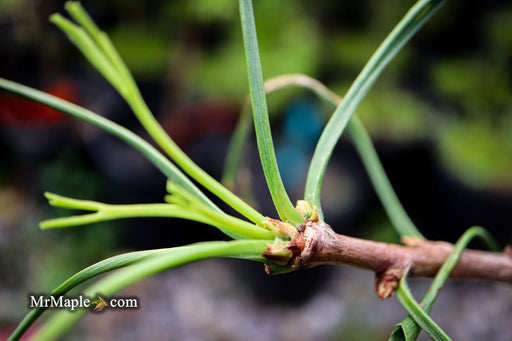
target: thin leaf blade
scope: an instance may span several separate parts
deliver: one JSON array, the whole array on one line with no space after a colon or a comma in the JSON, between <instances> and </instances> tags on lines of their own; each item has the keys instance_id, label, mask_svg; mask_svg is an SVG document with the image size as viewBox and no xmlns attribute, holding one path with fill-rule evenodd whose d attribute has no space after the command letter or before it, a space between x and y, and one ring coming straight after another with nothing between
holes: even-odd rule
<instances>
[{"instance_id":1,"label":"thin leaf blade","mask_svg":"<svg viewBox=\"0 0 512 341\"><path fill-rule=\"evenodd\" d=\"M490 234L483 228L476 226L467 230L459 239L456 243L452 251L438 272L429 289L421 301L421 307L427 314L430 313L435 302L442 287L448 278L451 272L457 263L464 250L472 239L476 237L481 238L489 249L495 251L499 251L499 248L497 244ZM398 326L396 328L391 335L390 340L401 340L401 337L405 337L405 340L410 341L414 341L418 337L420 330L420 326L410 317L408 317L396 325Z\"/></svg>"},{"instance_id":2,"label":"thin leaf blade","mask_svg":"<svg viewBox=\"0 0 512 341\"><path fill-rule=\"evenodd\" d=\"M249 205L231 192L191 160L169 136L153 115L143 98L137 85L128 69L115 48L106 34L98 28L83 8L80 2L66 2L66 7L79 26L57 14L52 15L51 19L68 37L87 59L118 91L129 105L141 124L155 141L188 175L196 180L203 186L250 220L260 225L265 218Z\"/></svg>"},{"instance_id":3,"label":"thin leaf blade","mask_svg":"<svg viewBox=\"0 0 512 341\"><path fill-rule=\"evenodd\" d=\"M417 324L435 341L451 341L451 339L432 319L422 308L414 298L411 293L406 281L406 275L404 275L400 282L399 290L397 292L397 297L401 304L414 319Z\"/></svg>"},{"instance_id":4,"label":"thin leaf blade","mask_svg":"<svg viewBox=\"0 0 512 341\"><path fill-rule=\"evenodd\" d=\"M379 47L367 63L350 88L341 103L335 111L325 128L319 140L312 159L308 173L304 197L310 204L315 205L321 210L320 196L323 179L328 162L338 141L346 126L359 104L384 69L405 44L446 0L420 0L412 7Z\"/></svg>"},{"instance_id":5,"label":"thin leaf blade","mask_svg":"<svg viewBox=\"0 0 512 341\"><path fill-rule=\"evenodd\" d=\"M424 239L423 235L419 232L402 205L392 186L380 161L369 135L360 119L354 114L347 126L348 131L361 158L375 190L383 206L395 229L400 236L409 236ZM335 109L341 103L342 99L319 81L303 74L285 74L268 80L263 84L267 95L275 91L292 86L301 87L310 90L322 100ZM228 152L225 167L224 179L233 185L235 176L243 150L243 146L248 136L251 122L251 115L244 107L241 116L234 133ZM323 220L323 215L319 218Z\"/></svg>"},{"instance_id":6,"label":"thin leaf blade","mask_svg":"<svg viewBox=\"0 0 512 341\"><path fill-rule=\"evenodd\" d=\"M286 191L280 175L274 150L263 83L263 79L259 55L258 46L254 16L251 0L239 0L244 45L248 74L255 129L260 158L264 173L273 201L281 220L288 221L296 226L302 224L304 221L301 215L296 211L294 206L291 202Z\"/></svg>"},{"instance_id":7,"label":"thin leaf blade","mask_svg":"<svg viewBox=\"0 0 512 341\"><path fill-rule=\"evenodd\" d=\"M174 249L171 253L157 255L124 269L119 270L96 283L84 291L84 296L93 296L99 293L107 297L143 279L165 270L189 263L204 259L216 257L226 257L247 259L252 258L258 258L266 249L266 245L273 241L257 240L238 240L226 242L205 242ZM33 339L38 341L49 340L53 340L66 331L80 318L88 311L80 310L72 313L65 311L61 311L55 314L39 331Z\"/></svg>"},{"instance_id":8,"label":"thin leaf blade","mask_svg":"<svg viewBox=\"0 0 512 341\"><path fill-rule=\"evenodd\" d=\"M149 143L129 130L91 111L57 97L6 79L0 78L0 90L40 103L70 116L80 119L101 129L118 138L139 151L152 163L168 178L191 193L199 200L210 207L216 210L221 210L212 202L171 162Z\"/></svg>"},{"instance_id":9,"label":"thin leaf blade","mask_svg":"<svg viewBox=\"0 0 512 341\"><path fill-rule=\"evenodd\" d=\"M52 206L65 208L69 208L94 212L88 214L57 218L40 222L41 229L58 228L82 225L103 221L139 217L165 217L186 219L199 222L217 227L225 234L235 239L247 238L256 239L271 239L275 236L269 230L241 219L217 211L205 205L198 200L191 194L173 184L175 191L174 196L186 196L188 200L184 200L178 204L171 203L163 204L146 204L112 205L93 201L73 199L50 193L45 194Z\"/></svg>"},{"instance_id":10,"label":"thin leaf blade","mask_svg":"<svg viewBox=\"0 0 512 341\"><path fill-rule=\"evenodd\" d=\"M50 292L48 296L58 296L63 295L73 288L90 279L104 273L130 265L148 258L160 252L167 252L172 249L163 249L159 250L151 250L126 253L103 260L84 269L72 276L62 283L56 288ZM8 339L8 341L18 340L30 327L47 309L43 307L37 307L29 312L18 325Z\"/></svg>"}]
</instances>

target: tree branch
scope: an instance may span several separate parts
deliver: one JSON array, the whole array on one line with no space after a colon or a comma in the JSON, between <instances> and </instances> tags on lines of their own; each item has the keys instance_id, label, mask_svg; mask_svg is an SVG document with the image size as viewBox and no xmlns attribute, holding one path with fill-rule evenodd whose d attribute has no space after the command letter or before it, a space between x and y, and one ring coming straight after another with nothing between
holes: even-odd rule
<instances>
[{"instance_id":1,"label":"tree branch","mask_svg":"<svg viewBox=\"0 0 512 341\"><path fill-rule=\"evenodd\" d=\"M283 248L289 251L287 266L297 269L301 269L323 264L346 265L353 266L372 271L376 273L376 291L380 298L387 298L392 296L400 279L406 271L410 277L433 277L449 255L454 245L446 242L426 241L410 238L403 238L405 246L359 239L335 233L329 225L314 219L308 219L305 224L299 227L299 234ZM450 276L456 278L470 278L504 282L512 284L512 250L509 245L503 253L498 253L474 250L465 250ZM270 260L275 260L274 254L277 249L269 247L267 254L262 255ZM281 261L283 259L281 249ZM271 271L268 266L267 272Z\"/></svg>"}]
</instances>

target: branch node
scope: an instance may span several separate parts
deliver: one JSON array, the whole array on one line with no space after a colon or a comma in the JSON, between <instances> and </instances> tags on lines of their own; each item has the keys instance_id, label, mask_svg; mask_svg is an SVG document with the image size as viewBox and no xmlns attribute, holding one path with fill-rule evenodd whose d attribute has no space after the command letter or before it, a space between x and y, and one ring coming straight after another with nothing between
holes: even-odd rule
<instances>
[{"instance_id":1,"label":"branch node","mask_svg":"<svg viewBox=\"0 0 512 341\"><path fill-rule=\"evenodd\" d=\"M402 236L401 238L401 242L405 245L409 247L417 247L422 246L425 242L425 241L419 238L411 236Z\"/></svg>"},{"instance_id":2,"label":"branch node","mask_svg":"<svg viewBox=\"0 0 512 341\"><path fill-rule=\"evenodd\" d=\"M397 268L397 267L388 268L388 269L382 272L376 272L376 285L375 290L378 295L379 299L383 299L392 297L401 279L408 270L411 264L409 264L404 267Z\"/></svg>"},{"instance_id":3,"label":"branch node","mask_svg":"<svg viewBox=\"0 0 512 341\"><path fill-rule=\"evenodd\" d=\"M284 265L288 264L292 256L292 252L288 248L289 243L279 239L276 239L273 244L267 243L267 250L261 255L265 258L270 261L279 265Z\"/></svg>"},{"instance_id":4,"label":"branch node","mask_svg":"<svg viewBox=\"0 0 512 341\"><path fill-rule=\"evenodd\" d=\"M296 209L303 217L306 221L314 222L318 222L319 220L317 209L317 207L315 204L312 208L311 205L305 200L298 200L297 202Z\"/></svg>"},{"instance_id":5,"label":"branch node","mask_svg":"<svg viewBox=\"0 0 512 341\"><path fill-rule=\"evenodd\" d=\"M298 229L289 223L268 217L262 222L263 226L269 230L275 235L280 238L288 238L293 239L298 233Z\"/></svg>"}]
</instances>

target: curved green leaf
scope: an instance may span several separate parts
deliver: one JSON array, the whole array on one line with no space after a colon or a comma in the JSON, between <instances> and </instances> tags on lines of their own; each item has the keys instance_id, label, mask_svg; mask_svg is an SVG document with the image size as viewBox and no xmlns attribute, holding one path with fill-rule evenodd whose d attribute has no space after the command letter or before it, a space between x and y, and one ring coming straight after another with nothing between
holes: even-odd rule
<instances>
[{"instance_id":1,"label":"curved green leaf","mask_svg":"<svg viewBox=\"0 0 512 341\"><path fill-rule=\"evenodd\" d=\"M250 104L250 97L248 100L244 102L243 107L241 111L239 120L231 138L226 156L222 178L222 183L227 187L233 190L235 188L236 178L240 164L241 157L245 147L245 144L250 134L252 122L252 114Z\"/></svg>"},{"instance_id":2,"label":"curved green leaf","mask_svg":"<svg viewBox=\"0 0 512 341\"><path fill-rule=\"evenodd\" d=\"M165 175L170 179L191 193L205 204L214 209L219 210L219 208L210 201L181 171L157 150L146 141L129 130L115 123L84 108L51 95L35 89L7 80L0 78L0 90L35 101L68 115L79 119L98 127L122 140L139 151L147 158Z\"/></svg>"},{"instance_id":3,"label":"curved green leaf","mask_svg":"<svg viewBox=\"0 0 512 341\"><path fill-rule=\"evenodd\" d=\"M435 341L450 341L451 339L432 319L422 308L414 298L411 293L407 284L406 279L406 275L404 275L401 280L399 285L399 289L397 292L397 297L402 305L413 318L418 325Z\"/></svg>"},{"instance_id":4,"label":"curved green leaf","mask_svg":"<svg viewBox=\"0 0 512 341\"><path fill-rule=\"evenodd\" d=\"M48 296L58 296L63 295L73 288L89 279L104 273L110 271L133 264L148 258L156 254L162 253L173 252L176 248L171 249L151 250L127 253L109 258L92 265L82 270L69 278L56 288L50 292ZM42 315L47 308L39 307L30 311L19 324L7 340L12 341L19 340L32 324L36 321L38 317Z\"/></svg>"},{"instance_id":5,"label":"curved green leaf","mask_svg":"<svg viewBox=\"0 0 512 341\"><path fill-rule=\"evenodd\" d=\"M374 187L396 231L402 236L409 236L424 239L423 235L417 229L403 208L390 182L380 161L370 138L360 119L355 114L348 123L348 131L356 147ZM303 74L287 74L267 80L264 85L265 91L268 94L289 86L296 86L309 89L321 99L334 108L343 100L319 81ZM229 183L234 183L234 179L242 152L244 143L247 138L251 119L250 112L243 110L230 145L225 166L225 172L223 178Z\"/></svg>"},{"instance_id":6,"label":"curved green leaf","mask_svg":"<svg viewBox=\"0 0 512 341\"><path fill-rule=\"evenodd\" d=\"M444 2L444 0L420 0L412 7L379 47L367 63L350 88L341 103L335 111L325 128L319 140L312 159L308 173L304 198L312 205L316 205L321 210L320 194L323 179L328 162L337 143L343 131L359 104L383 70L406 43L416 32L433 14Z\"/></svg>"},{"instance_id":7,"label":"curved green leaf","mask_svg":"<svg viewBox=\"0 0 512 341\"><path fill-rule=\"evenodd\" d=\"M58 14L52 15L51 20L67 35L70 40L82 53L86 58L119 92L127 102L142 125L159 146L191 177L236 210L256 224L261 225L264 217L208 174L189 158L168 135L152 114L144 100L131 74L106 34L100 30L90 18L79 2L66 2L66 8L72 16L82 27L76 25Z\"/></svg>"},{"instance_id":8,"label":"curved green leaf","mask_svg":"<svg viewBox=\"0 0 512 341\"><path fill-rule=\"evenodd\" d=\"M395 229L400 236L411 236L422 240L425 239L416 227L406 212L396 194L386 174L367 131L360 120L357 116L353 116L348 124L347 128L350 135L367 171L372 183L383 206Z\"/></svg>"},{"instance_id":9,"label":"curved green leaf","mask_svg":"<svg viewBox=\"0 0 512 341\"><path fill-rule=\"evenodd\" d=\"M84 296L93 296L99 293L107 297L145 278L168 269L199 260L215 257L226 257L241 258L245 259L259 257L266 249L266 245L273 241L257 240L237 240L226 242L209 242L201 243L179 248L175 248L172 252L160 254L121 270L114 273L96 283L83 292ZM85 309L71 313L66 311L57 312L39 331L32 340L36 341L53 340L66 331L81 317L87 312Z\"/></svg>"},{"instance_id":10,"label":"curved green leaf","mask_svg":"<svg viewBox=\"0 0 512 341\"><path fill-rule=\"evenodd\" d=\"M431 312L434 303L442 287L460 258L461 254L471 240L476 237L481 238L489 249L495 251L499 251L499 247L490 234L484 229L480 227L472 227L465 232L459 239L455 245L454 248L438 272L431 285L421 302L421 307L427 314ZM410 317L408 317L398 324L396 329L392 333L390 340L401 340L414 341L418 337L420 330L420 326ZM400 286L398 290L400 292Z\"/></svg>"},{"instance_id":11,"label":"curved green leaf","mask_svg":"<svg viewBox=\"0 0 512 341\"><path fill-rule=\"evenodd\" d=\"M110 220L138 217L167 217L187 219L211 225L217 227L226 234L237 239L243 238L262 239L271 239L275 236L268 230L238 218L230 216L224 213L213 210L198 201L189 203L173 204L142 204L120 205L111 205L93 201L73 199L50 193L45 194L52 206L82 210L95 212L87 214L68 217L62 217L44 221L39 224L42 229L57 228L82 225ZM189 200L196 199L191 194Z\"/></svg>"},{"instance_id":12,"label":"curved green leaf","mask_svg":"<svg viewBox=\"0 0 512 341\"><path fill-rule=\"evenodd\" d=\"M268 110L263 85L263 79L259 54L256 30L252 5L252 0L239 0L244 45L248 74L255 129L260 157L264 173L273 201L281 220L288 221L297 227L305 221L291 202L285 189L279 172L272 139L268 114Z\"/></svg>"},{"instance_id":13,"label":"curved green leaf","mask_svg":"<svg viewBox=\"0 0 512 341\"><path fill-rule=\"evenodd\" d=\"M129 70L107 35L98 28L92 19L83 8L80 2L67 1L65 5L65 8L75 21L81 25L94 41L95 45L99 48L104 56L108 59L110 66L114 68L124 84L130 84L131 87L136 86L133 78Z\"/></svg>"}]
</instances>

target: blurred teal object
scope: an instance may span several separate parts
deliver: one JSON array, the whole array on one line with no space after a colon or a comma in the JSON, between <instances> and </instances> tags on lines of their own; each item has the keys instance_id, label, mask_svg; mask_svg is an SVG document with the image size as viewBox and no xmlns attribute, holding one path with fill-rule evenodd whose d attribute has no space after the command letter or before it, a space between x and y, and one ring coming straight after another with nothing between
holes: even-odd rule
<instances>
[{"instance_id":1,"label":"blurred teal object","mask_svg":"<svg viewBox=\"0 0 512 341\"><path fill-rule=\"evenodd\" d=\"M321 133L324 123L324 116L316 102L308 98L302 98L293 102L286 108L283 126L283 131L276 148L276 155L285 186L291 188L303 184L307 171L308 163L310 159L315 145Z\"/></svg>"},{"instance_id":2,"label":"blurred teal object","mask_svg":"<svg viewBox=\"0 0 512 341\"><path fill-rule=\"evenodd\" d=\"M296 143L300 143L309 149L313 147L320 135L325 122L324 115L317 104L317 103L310 99L302 98L291 103L286 109L284 121L283 138L289 139Z\"/></svg>"}]
</instances>

